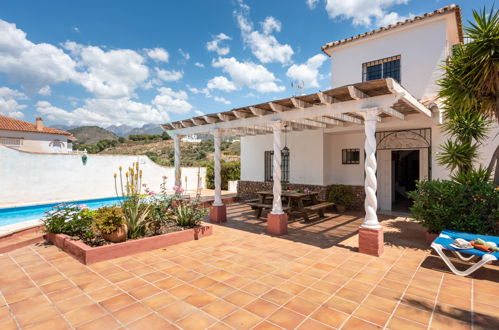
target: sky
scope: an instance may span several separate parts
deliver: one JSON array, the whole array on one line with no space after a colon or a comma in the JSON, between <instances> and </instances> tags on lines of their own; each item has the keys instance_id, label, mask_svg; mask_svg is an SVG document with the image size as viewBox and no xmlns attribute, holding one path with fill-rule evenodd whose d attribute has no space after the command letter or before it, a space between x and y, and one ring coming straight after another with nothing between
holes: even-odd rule
<instances>
[{"instance_id":1,"label":"sky","mask_svg":"<svg viewBox=\"0 0 499 330\"><path fill-rule=\"evenodd\" d=\"M455 3L462 7L464 23L471 18L472 9L491 8L493 0L446 1L442 0L186 0L179 1L155 0L128 1L122 0L53 0L49 1L1 0L0 5L0 114L29 121L41 116L47 124L111 126L124 124L135 128L150 123L158 124L260 103L330 88L330 60L319 48L326 43L342 39ZM296 81L301 88L292 87Z\"/></svg>"}]
</instances>

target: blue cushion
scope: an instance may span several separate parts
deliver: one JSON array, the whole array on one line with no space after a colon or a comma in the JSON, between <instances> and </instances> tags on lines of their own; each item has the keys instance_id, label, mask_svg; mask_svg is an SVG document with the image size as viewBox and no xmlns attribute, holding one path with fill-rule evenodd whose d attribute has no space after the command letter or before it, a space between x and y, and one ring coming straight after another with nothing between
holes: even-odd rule
<instances>
[{"instance_id":1,"label":"blue cushion","mask_svg":"<svg viewBox=\"0 0 499 330\"><path fill-rule=\"evenodd\" d=\"M461 238L468 241L473 241L479 238L483 239L484 241L495 242L499 247L499 237L492 236L486 235L472 234L450 230L442 230L441 234L451 237L451 239L439 236L434 241L434 242L443 246L449 250L457 251L463 254L467 254L471 255L482 256L486 254L488 255L492 255L499 259L499 252L489 253L481 251L477 249L456 249L450 246L456 238Z\"/></svg>"}]
</instances>

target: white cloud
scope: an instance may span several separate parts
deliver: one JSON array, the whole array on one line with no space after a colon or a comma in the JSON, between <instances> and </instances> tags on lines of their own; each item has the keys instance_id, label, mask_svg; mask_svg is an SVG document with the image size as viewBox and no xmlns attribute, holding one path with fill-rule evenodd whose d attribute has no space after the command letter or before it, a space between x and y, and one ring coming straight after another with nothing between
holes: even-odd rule
<instances>
[{"instance_id":1,"label":"white cloud","mask_svg":"<svg viewBox=\"0 0 499 330\"><path fill-rule=\"evenodd\" d=\"M194 113L199 116L201 116L205 114L205 113L199 110L195 110Z\"/></svg>"},{"instance_id":2,"label":"white cloud","mask_svg":"<svg viewBox=\"0 0 499 330\"><path fill-rule=\"evenodd\" d=\"M236 90L236 88L235 84L231 81L229 81L226 77L222 76L216 76L208 81L207 86L208 89L218 89L224 91L232 91Z\"/></svg>"},{"instance_id":3,"label":"white cloud","mask_svg":"<svg viewBox=\"0 0 499 330\"><path fill-rule=\"evenodd\" d=\"M320 0L306 0L306 2L308 6L310 9L314 9L315 8L317 4Z\"/></svg>"},{"instance_id":4,"label":"white cloud","mask_svg":"<svg viewBox=\"0 0 499 330\"><path fill-rule=\"evenodd\" d=\"M195 62L194 64L196 67L203 68L205 67L205 65L199 62Z\"/></svg>"},{"instance_id":5,"label":"white cloud","mask_svg":"<svg viewBox=\"0 0 499 330\"><path fill-rule=\"evenodd\" d=\"M97 125L106 127L112 125L124 124L135 127L140 127L147 123L167 122L169 118L168 112L161 109L125 98L117 99L87 99L82 106L71 111L68 111L55 106L46 101L39 101L36 105L37 111L48 119L54 122L72 125L76 124L81 125Z\"/></svg>"},{"instance_id":6,"label":"white cloud","mask_svg":"<svg viewBox=\"0 0 499 330\"><path fill-rule=\"evenodd\" d=\"M38 92L38 94L45 96L50 96L51 94L51 90L50 86L47 85L47 86L42 87Z\"/></svg>"},{"instance_id":7,"label":"white cloud","mask_svg":"<svg viewBox=\"0 0 499 330\"><path fill-rule=\"evenodd\" d=\"M321 77L319 70L318 70L327 59L327 56L322 54L318 54L308 59L305 63L297 65L298 64L293 64L287 71L286 75L291 79L296 80L303 81L305 88L315 87L316 88L320 86L318 81Z\"/></svg>"},{"instance_id":8,"label":"white cloud","mask_svg":"<svg viewBox=\"0 0 499 330\"><path fill-rule=\"evenodd\" d=\"M17 29L15 24L0 20L0 63L0 73L4 73L13 81L21 84L27 90L31 93L35 93L46 85L65 81L69 81L75 78L77 74L75 70L76 64L69 55L64 53L61 49L49 44L43 43L36 44L26 39L26 33L19 29Z\"/></svg>"},{"instance_id":9,"label":"white cloud","mask_svg":"<svg viewBox=\"0 0 499 330\"><path fill-rule=\"evenodd\" d=\"M407 4L410 0L352 0L348 1L342 0L326 0L326 10L330 18L348 19L352 19L352 23L355 25L372 26L370 25L383 26L392 24L398 21L404 20L409 17L404 17L395 12L388 12L388 8L396 5ZM314 6L318 1L313 1L307 0L307 3L313 2Z\"/></svg>"},{"instance_id":10,"label":"white cloud","mask_svg":"<svg viewBox=\"0 0 499 330\"><path fill-rule=\"evenodd\" d=\"M157 90L161 93L156 96L152 102L157 108L165 112L169 112L180 113L185 114L192 110L193 106L188 102L188 96L186 92L181 90L177 92L174 91L170 88L166 87L162 87Z\"/></svg>"},{"instance_id":11,"label":"white cloud","mask_svg":"<svg viewBox=\"0 0 499 330\"><path fill-rule=\"evenodd\" d=\"M145 64L145 59L138 52L128 49L120 49L107 51L95 46L85 46L70 42L66 42L64 46L72 52L78 63L85 71L78 74L76 80L90 92L94 94L99 98L112 98L131 97L135 95L135 89L144 85L145 82L149 75L149 70Z\"/></svg>"},{"instance_id":12,"label":"white cloud","mask_svg":"<svg viewBox=\"0 0 499 330\"><path fill-rule=\"evenodd\" d=\"M11 89L7 87L0 87L0 115L4 115L9 117L18 118L23 118L24 114L20 110L26 108L26 105L18 103L18 100L23 100L27 99L26 95L16 90Z\"/></svg>"},{"instance_id":13,"label":"white cloud","mask_svg":"<svg viewBox=\"0 0 499 330\"><path fill-rule=\"evenodd\" d=\"M180 80L183 76L183 72L181 71L169 70L165 70L157 68L155 68L156 73L159 79L160 79L164 81L176 81Z\"/></svg>"},{"instance_id":14,"label":"white cloud","mask_svg":"<svg viewBox=\"0 0 499 330\"><path fill-rule=\"evenodd\" d=\"M178 50L182 57L183 57L184 61L186 61L190 59L190 54L187 52L179 48Z\"/></svg>"},{"instance_id":15,"label":"white cloud","mask_svg":"<svg viewBox=\"0 0 499 330\"><path fill-rule=\"evenodd\" d=\"M285 90L285 87L279 86L276 82L278 81L272 72L268 71L264 66L251 62L240 62L233 57L229 58L219 58L211 63L213 67L222 68L222 70L230 75L234 83L238 86L246 86L260 92L279 92Z\"/></svg>"},{"instance_id":16,"label":"white cloud","mask_svg":"<svg viewBox=\"0 0 499 330\"><path fill-rule=\"evenodd\" d=\"M146 52L147 56L156 61L164 62L168 62L169 60L169 54L165 49L161 48L154 48L152 49L148 49Z\"/></svg>"},{"instance_id":17,"label":"white cloud","mask_svg":"<svg viewBox=\"0 0 499 330\"><path fill-rule=\"evenodd\" d=\"M217 53L219 55L223 56L227 55L230 51L230 50L229 46L225 46L221 45L225 40L231 40L231 38L223 33L219 33L218 35L214 36L212 41L208 42L207 41L206 47L208 51L212 51Z\"/></svg>"},{"instance_id":18,"label":"white cloud","mask_svg":"<svg viewBox=\"0 0 499 330\"><path fill-rule=\"evenodd\" d=\"M244 43L249 46L253 54L263 63L278 62L284 64L291 62L291 58L294 52L291 46L287 44L282 44L271 34L274 32L280 32L282 23L273 17L268 17L261 23L262 27L262 31L261 32L254 29L253 25L249 18L249 7L240 1L240 10L235 12L235 16L242 34Z\"/></svg>"},{"instance_id":19,"label":"white cloud","mask_svg":"<svg viewBox=\"0 0 499 330\"><path fill-rule=\"evenodd\" d=\"M215 96L213 99L217 102L223 103L227 105L231 104L231 102L222 97Z\"/></svg>"}]
</instances>

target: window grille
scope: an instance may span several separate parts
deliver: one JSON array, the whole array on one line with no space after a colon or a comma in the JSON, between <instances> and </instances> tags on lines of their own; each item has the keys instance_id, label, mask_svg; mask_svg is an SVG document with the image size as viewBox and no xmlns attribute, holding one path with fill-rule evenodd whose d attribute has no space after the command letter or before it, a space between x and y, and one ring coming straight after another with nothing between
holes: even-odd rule
<instances>
[{"instance_id":1,"label":"window grille","mask_svg":"<svg viewBox=\"0 0 499 330\"><path fill-rule=\"evenodd\" d=\"M342 164L360 164L360 149L342 149Z\"/></svg>"},{"instance_id":2,"label":"window grille","mask_svg":"<svg viewBox=\"0 0 499 330\"><path fill-rule=\"evenodd\" d=\"M274 151L265 151L264 158L264 173L265 181L273 181L273 159ZM281 182L289 182L289 159L290 155L288 150L281 152Z\"/></svg>"},{"instance_id":3,"label":"window grille","mask_svg":"<svg viewBox=\"0 0 499 330\"><path fill-rule=\"evenodd\" d=\"M21 147L23 144L23 139L21 138L3 137L0 137L0 144L16 148L17 147Z\"/></svg>"},{"instance_id":4,"label":"window grille","mask_svg":"<svg viewBox=\"0 0 499 330\"><path fill-rule=\"evenodd\" d=\"M400 82L401 78L400 69L401 68L400 63L401 59L400 55L396 55L398 56L394 56L382 59L369 62L363 63L363 75L362 80L367 81L390 77Z\"/></svg>"}]
</instances>

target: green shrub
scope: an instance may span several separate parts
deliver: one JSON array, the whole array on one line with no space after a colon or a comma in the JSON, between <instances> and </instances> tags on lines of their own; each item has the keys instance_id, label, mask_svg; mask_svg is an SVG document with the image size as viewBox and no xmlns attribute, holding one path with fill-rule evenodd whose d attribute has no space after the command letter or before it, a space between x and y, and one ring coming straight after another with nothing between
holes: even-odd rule
<instances>
[{"instance_id":1,"label":"green shrub","mask_svg":"<svg viewBox=\"0 0 499 330\"><path fill-rule=\"evenodd\" d=\"M491 184L486 182L474 181L464 184L452 181L442 180L434 180L430 181L419 181L416 190L408 194L414 200L414 204L410 209L413 217L417 220L431 233L439 233L442 229L447 229L480 234L497 234L497 222L499 219L499 190Z\"/></svg>"},{"instance_id":2,"label":"green shrub","mask_svg":"<svg viewBox=\"0 0 499 330\"><path fill-rule=\"evenodd\" d=\"M347 185L333 185L330 189L328 193L328 201L337 204L335 205L340 205L344 206L348 208L352 207L355 203L356 197L352 187Z\"/></svg>"},{"instance_id":3,"label":"green shrub","mask_svg":"<svg viewBox=\"0 0 499 330\"><path fill-rule=\"evenodd\" d=\"M174 207L174 218L177 224L178 225L184 227L194 227L200 224L201 221L206 217L207 213L207 209L198 203L185 201L181 201L178 206Z\"/></svg>"},{"instance_id":4,"label":"green shrub","mask_svg":"<svg viewBox=\"0 0 499 330\"><path fill-rule=\"evenodd\" d=\"M110 234L122 227L125 222L124 221L123 213L121 207L112 206L110 207L104 206L94 211L94 222L96 226L99 231L105 234Z\"/></svg>"},{"instance_id":5,"label":"green shrub","mask_svg":"<svg viewBox=\"0 0 499 330\"><path fill-rule=\"evenodd\" d=\"M240 178L240 161L233 161L229 162L221 161L221 186L223 190L228 190L228 181L239 180ZM214 189L214 161L208 163L207 167L206 178L206 184L208 189Z\"/></svg>"},{"instance_id":6,"label":"green shrub","mask_svg":"<svg viewBox=\"0 0 499 330\"><path fill-rule=\"evenodd\" d=\"M56 206L45 214L47 215L42 220L46 232L57 234L65 234L71 236L77 236L81 238L92 238L93 236L92 226L93 220L93 211L87 209L80 205L64 204L64 203Z\"/></svg>"}]
</instances>

